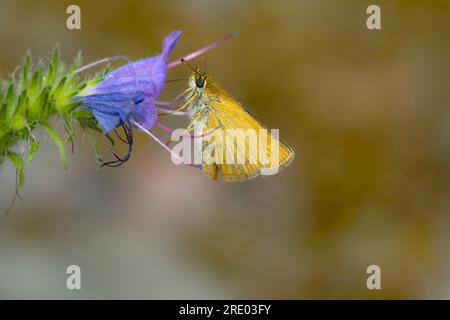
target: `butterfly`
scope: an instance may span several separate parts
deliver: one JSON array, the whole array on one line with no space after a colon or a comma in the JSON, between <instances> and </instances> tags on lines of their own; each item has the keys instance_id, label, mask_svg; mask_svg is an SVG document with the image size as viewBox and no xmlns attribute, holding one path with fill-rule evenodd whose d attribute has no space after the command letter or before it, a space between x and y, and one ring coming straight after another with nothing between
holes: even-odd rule
<instances>
[{"instance_id":1,"label":"butterfly","mask_svg":"<svg viewBox=\"0 0 450 320\"><path fill-rule=\"evenodd\" d=\"M295 154L292 148L271 132L235 99L215 82L211 76L191 66L187 62L183 61L193 72L189 79L190 96L186 106L191 122L188 127L188 131L194 131L194 136L201 137L202 162L201 169L210 176L212 180L217 180L219 171L224 181L229 182L245 181L260 176L271 175L286 167L293 161Z\"/></svg>"}]
</instances>

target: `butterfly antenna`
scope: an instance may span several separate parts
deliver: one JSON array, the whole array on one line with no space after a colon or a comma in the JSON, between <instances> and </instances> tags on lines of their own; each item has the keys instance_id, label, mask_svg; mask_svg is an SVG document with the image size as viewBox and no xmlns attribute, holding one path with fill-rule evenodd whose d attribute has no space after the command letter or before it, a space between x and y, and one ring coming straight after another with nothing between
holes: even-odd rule
<instances>
[{"instance_id":1,"label":"butterfly antenna","mask_svg":"<svg viewBox=\"0 0 450 320\"><path fill-rule=\"evenodd\" d=\"M202 76L202 75L199 71L199 69L192 66L189 62L182 58L181 61L184 64L189 68L195 73L200 76Z\"/></svg>"},{"instance_id":2,"label":"butterfly antenna","mask_svg":"<svg viewBox=\"0 0 450 320\"><path fill-rule=\"evenodd\" d=\"M183 78L179 78L177 79L166 80L165 82L168 83L176 82L181 81L185 81L189 79Z\"/></svg>"}]
</instances>

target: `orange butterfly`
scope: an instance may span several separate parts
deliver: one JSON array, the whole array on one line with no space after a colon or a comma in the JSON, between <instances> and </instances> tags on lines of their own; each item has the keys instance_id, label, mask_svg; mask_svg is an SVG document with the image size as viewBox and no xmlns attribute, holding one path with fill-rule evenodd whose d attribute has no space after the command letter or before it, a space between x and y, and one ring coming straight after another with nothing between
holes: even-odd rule
<instances>
[{"instance_id":1,"label":"orange butterfly","mask_svg":"<svg viewBox=\"0 0 450 320\"><path fill-rule=\"evenodd\" d=\"M194 132L194 137L201 137L202 168L213 180L217 180L217 175L220 170L224 181L230 182L243 181L260 176L272 175L289 165L294 159L295 154L291 147L282 141L249 113L242 105L223 89L206 73L202 73L183 60L194 72L189 79L189 89L192 93L183 107L179 109L187 108L191 122L187 129Z\"/></svg>"}]
</instances>

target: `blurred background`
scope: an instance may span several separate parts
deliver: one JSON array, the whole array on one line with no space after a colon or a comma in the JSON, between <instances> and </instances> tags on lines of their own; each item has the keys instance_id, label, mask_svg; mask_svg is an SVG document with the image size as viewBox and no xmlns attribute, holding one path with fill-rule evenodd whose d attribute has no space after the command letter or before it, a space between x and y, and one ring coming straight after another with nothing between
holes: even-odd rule
<instances>
[{"instance_id":1,"label":"blurred background","mask_svg":"<svg viewBox=\"0 0 450 320\"><path fill-rule=\"evenodd\" d=\"M206 54L205 66L218 82L271 128L280 128L281 137L296 150L296 160L277 176L236 184L213 182L199 170L172 164L168 153L142 133L138 134L132 159L122 167L97 169L94 154L85 138L78 135L68 171L62 168L56 148L43 131L36 133L43 146L27 175L23 202L18 201L10 215L0 215L0 298L151 298L155 299L242 298L371 298L450 298L450 60L450 1L349 1L314 0L212 1L10 1L0 0L0 77L13 72L28 48L35 58L47 59L52 48L59 42L64 60L70 62L81 49L85 63L121 53L135 60L159 53L162 39L174 28L184 32L171 58L176 59L236 30L238 37ZM14 168L9 162L0 168L0 210L6 211L14 194ZM382 30L372 32L366 28L366 7L372 3L381 6ZM66 267L72 264L81 266L82 290L66 290ZM66 7L77 3L81 8L81 30L66 30ZM382 290L368 290L366 268L372 264L380 265ZM170 99L187 86L185 82L167 84L163 97ZM190 75L183 66L169 72L168 80ZM184 119L163 120L166 124L176 128L186 123ZM204 66L200 58L192 63Z\"/></svg>"}]
</instances>

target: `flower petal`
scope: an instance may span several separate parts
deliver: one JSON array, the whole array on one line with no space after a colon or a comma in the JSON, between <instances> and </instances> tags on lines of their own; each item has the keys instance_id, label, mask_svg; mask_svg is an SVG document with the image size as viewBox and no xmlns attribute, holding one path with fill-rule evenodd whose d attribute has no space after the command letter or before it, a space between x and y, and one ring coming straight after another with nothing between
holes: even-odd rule
<instances>
[{"instance_id":1,"label":"flower petal","mask_svg":"<svg viewBox=\"0 0 450 320\"><path fill-rule=\"evenodd\" d=\"M162 50L163 48L162 55L166 57L172 52L180 37L182 33L181 31L172 31L163 41Z\"/></svg>"},{"instance_id":2,"label":"flower petal","mask_svg":"<svg viewBox=\"0 0 450 320\"><path fill-rule=\"evenodd\" d=\"M133 94L114 92L116 93L97 94L74 98L74 101L83 101L82 105L87 109L91 111L102 128L105 133L109 133L123 122L127 121L135 108L145 99L143 92L140 92Z\"/></svg>"},{"instance_id":3,"label":"flower petal","mask_svg":"<svg viewBox=\"0 0 450 320\"><path fill-rule=\"evenodd\" d=\"M146 97L144 101L136 106L132 112L131 115L135 122L139 124L147 130L149 130L155 124L157 117L157 111L155 107L154 102L152 98Z\"/></svg>"},{"instance_id":4,"label":"flower petal","mask_svg":"<svg viewBox=\"0 0 450 320\"><path fill-rule=\"evenodd\" d=\"M168 56L172 51L181 35L181 31L173 31L164 39L162 48L163 52L159 55L130 63L120 67L108 73L101 82L85 90L83 94L88 95L115 92L132 93L138 91L143 91L146 96L156 98L160 96L165 84L167 72Z\"/></svg>"}]
</instances>

